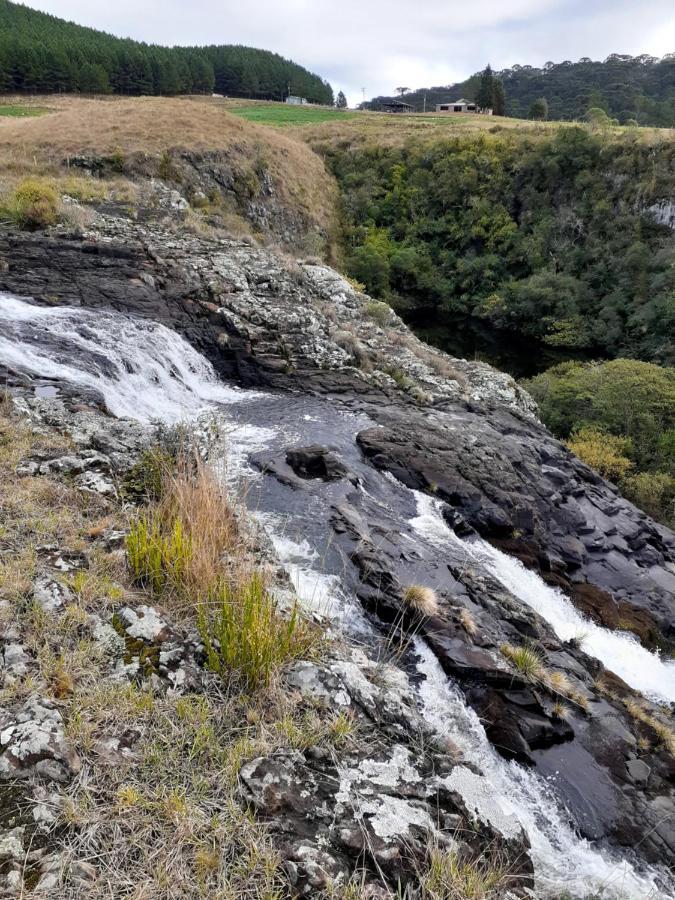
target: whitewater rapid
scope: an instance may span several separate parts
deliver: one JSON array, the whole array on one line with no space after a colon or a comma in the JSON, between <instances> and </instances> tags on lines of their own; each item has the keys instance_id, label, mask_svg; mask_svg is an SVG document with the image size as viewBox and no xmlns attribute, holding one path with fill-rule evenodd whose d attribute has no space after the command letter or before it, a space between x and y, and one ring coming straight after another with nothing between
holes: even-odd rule
<instances>
[{"instance_id":1,"label":"whitewater rapid","mask_svg":"<svg viewBox=\"0 0 675 900\"><path fill-rule=\"evenodd\" d=\"M258 394L225 385L217 376L209 362L174 331L154 322L105 310L86 310L67 307L39 307L4 293L0 293L0 362L8 368L32 376L64 382L82 389L95 391L103 398L110 413L118 417L129 417L145 423L155 420L173 424L194 416L212 404L227 404L255 398Z\"/></svg>"},{"instance_id":2,"label":"whitewater rapid","mask_svg":"<svg viewBox=\"0 0 675 900\"><path fill-rule=\"evenodd\" d=\"M236 471L261 482L265 477L247 460L281 435L286 446L297 439L295 409L284 415L283 405L293 402L287 397L275 397L275 427L245 420L249 407L260 410L262 393L228 387L219 381L211 365L177 334L161 325L111 312L42 308L0 293L0 364L35 378L52 379L81 390L96 390L112 414L147 422L158 420L169 423L192 419L206 411L223 421ZM467 705L460 690L445 675L430 648L418 638L415 647L423 680L413 680L424 716L439 733L450 736L483 774L470 773L462 785L465 802L478 816L503 825L507 834L523 826L531 842L536 881L536 899L558 900L567 893L576 900L594 895L610 900L670 899L656 887L653 873L639 874L630 863L578 837L551 784L533 771L502 759L492 747L478 718ZM318 612L359 642L366 631L376 632L334 563L334 571L326 571L327 557L318 548L331 542L329 536L307 528L304 518L294 522L292 512L261 512L253 510L268 530L281 560L298 588L301 599L313 613ZM623 669L619 655L639 652L629 638L613 644L605 633L591 639L587 622L578 623L560 595L551 596L550 590L535 573L522 572L509 557L494 556L489 546L460 544L467 557L486 566L525 603L540 605L539 612L572 637L583 626L586 650L593 646L608 667L627 674L647 692L662 694L672 688L671 673L654 655L632 656ZM456 550L459 539L447 528L434 503L416 494L418 514L410 529L426 541L445 542ZM342 426L335 411L326 406L332 430ZM384 494L388 483L386 477L374 472ZM353 446L353 431L347 435Z\"/></svg>"},{"instance_id":3,"label":"whitewater rapid","mask_svg":"<svg viewBox=\"0 0 675 900\"><path fill-rule=\"evenodd\" d=\"M485 568L512 594L544 618L562 641L577 639L586 653L596 658L633 688L656 702L665 703L675 702L675 660L669 660L643 647L635 636L625 632L613 631L598 625L578 611L567 596L560 590L546 585L537 573L528 569L518 560L500 551L480 538L470 542L460 539L447 524L441 513L440 501L415 491L418 514L410 523L420 534L438 545L449 547L464 554L467 561Z\"/></svg>"}]
</instances>

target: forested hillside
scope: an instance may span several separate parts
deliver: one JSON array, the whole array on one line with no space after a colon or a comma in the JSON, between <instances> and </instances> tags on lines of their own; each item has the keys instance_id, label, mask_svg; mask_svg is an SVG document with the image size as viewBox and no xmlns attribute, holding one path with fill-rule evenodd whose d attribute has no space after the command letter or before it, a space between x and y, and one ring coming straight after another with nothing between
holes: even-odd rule
<instances>
[{"instance_id":1,"label":"forested hillside","mask_svg":"<svg viewBox=\"0 0 675 900\"><path fill-rule=\"evenodd\" d=\"M527 344L527 356L538 357L547 346L567 355L614 357L620 354L672 365L675 351L675 237L662 214L675 188L675 145L671 142L651 142L639 134L613 137L570 125L540 135L502 130L388 147L365 145L361 150L339 145L322 149L343 191L347 236L347 268L372 294L393 304L431 340L433 328L454 330L471 321Z\"/></svg>"},{"instance_id":2,"label":"forested hillside","mask_svg":"<svg viewBox=\"0 0 675 900\"><path fill-rule=\"evenodd\" d=\"M169 95L216 92L228 95L282 99L290 91L304 96L312 102L333 104L333 94L330 85L302 67L271 52L239 46L180 47L168 48L122 39L51 16L5 0L0 0L0 93L58 93L62 92L111 93L130 95Z\"/></svg>"},{"instance_id":3,"label":"forested hillside","mask_svg":"<svg viewBox=\"0 0 675 900\"><path fill-rule=\"evenodd\" d=\"M506 97L506 116L528 117L532 103L543 97L547 101L549 118L559 120L581 119L590 108L600 108L623 123L633 119L640 124L673 127L675 123L675 52L660 59L646 55L634 57L614 53L602 62L583 57L578 62L564 61L560 63L547 62L542 68L518 65L495 73L504 85ZM450 85L417 90L402 97L418 111L422 111L426 95L426 110L433 110L436 104L464 97L475 100L480 82L480 73L476 73L465 81ZM376 110L384 98L377 97L369 105Z\"/></svg>"}]
</instances>

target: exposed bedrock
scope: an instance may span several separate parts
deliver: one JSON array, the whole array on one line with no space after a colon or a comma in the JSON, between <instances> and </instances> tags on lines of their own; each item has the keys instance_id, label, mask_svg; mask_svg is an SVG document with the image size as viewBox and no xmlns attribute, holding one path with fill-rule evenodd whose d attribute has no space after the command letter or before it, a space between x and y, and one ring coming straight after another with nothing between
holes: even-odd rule
<instances>
[{"instance_id":1,"label":"exposed bedrock","mask_svg":"<svg viewBox=\"0 0 675 900\"><path fill-rule=\"evenodd\" d=\"M38 302L104 307L146 316L177 329L225 375L247 384L328 394L369 415L380 427L362 431L357 441L375 467L389 470L407 485L433 493L450 505L449 522L460 533L473 529L542 574L546 581L563 587L583 611L605 626L630 628L648 645L675 640L675 537L619 496L617 490L579 461L535 420L531 401L510 378L483 364L451 359L417 341L393 312L375 322L369 311L374 304L330 269L313 265L292 265L267 251L234 241L210 241L100 216L99 230L85 236L0 233L0 289L35 298Z\"/></svg>"},{"instance_id":2,"label":"exposed bedrock","mask_svg":"<svg viewBox=\"0 0 675 900\"><path fill-rule=\"evenodd\" d=\"M368 464L443 502L443 516L460 537L477 533L539 572L548 583L561 587L585 614L609 628L629 628L648 646L675 642L675 537L623 499L616 489L580 462L539 424L530 398L508 377L483 364L454 360L419 343L395 315L379 308L327 267L289 262L241 242L209 240L101 217L87 236L0 234L0 289L44 303L115 309L159 321L178 330L226 376L246 385L321 395L371 421L371 427L356 426L354 438ZM336 539L353 568L354 588L368 613L399 635L419 627L447 674L458 682L498 751L556 778L581 832L592 839L607 838L660 862L675 860L672 757L625 707L637 699L631 689L576 647L561 643L546 622L485 573L447 559L411 559L398 519L370 505L364 492L355 489L350 470L327 446L288 446L287 453L264 464L267 471L298 491L345 484L332 515ZM550 671L564 673L574 697L561 712L558 696L544 685L516 676L501 652L502 645L534 642ZM265 815L265 777L293 779L312 795L317 769L330 763L287 756L262 763L247 773L250 802ZM402 605L402 591L413 575L438 589L439 611L422 619ZM356 852L335 835L337 855Z\"/></svg>"}]
</instances>

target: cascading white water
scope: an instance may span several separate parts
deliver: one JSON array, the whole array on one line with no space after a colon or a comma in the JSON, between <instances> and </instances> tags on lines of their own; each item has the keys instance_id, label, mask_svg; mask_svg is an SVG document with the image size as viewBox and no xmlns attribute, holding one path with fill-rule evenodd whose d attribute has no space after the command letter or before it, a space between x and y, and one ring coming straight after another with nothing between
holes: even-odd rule
<instances>
[{"instance_id":1,"label":"cascading white water","mask_svg":"<svg viewBox=\"0 0 675 900\"><path fill-rule=\"evenodd\" d=\"M177 334L164 327L111 312L92 312L76 309L42 309L0 293L0 363L42 378L54 378L77 387L98 389L113 414L146 422L155 419L171 422L194 417L206 406L217 413L219 405L245 403L261 394L233 389L219 383L212 367ZM536 898L560 898L565 892L577 899L599 891L606 900L632 900L663 897L649 876L640 877L628 863L619 862L576 836L547 782L532 772L500 758L489 743L481 725L459 691L448 681L427 645L418 640L419 668L425 679L419 688L422 711L437 731L450 736L484 775L469 774L455 789L463 790L467 805L509 834L515 821L528 831L536 870ZM262 516L282 559L308 605L326 615L348 604L352 611L342 617L342 628L358 637L368 625L358 603L338 576L322 572L322 560L306 539L291 540L276 517ZM275 435L271 429L241 422L228 433L231 452L241 465L252 450L259 449ZM431 540L448 540L448 528L432 508L422 507L415 525Z\"/></svg>"},{"instance_id":2,"label":"cascading white water","mask_svg":"<svg viewBox=\"0 0 675 900\"><path fill-rule=\"evenodd\" d=\"M433 542L461 550L466 558L486 569L515 596L542 616L552 627L561 640L580 639L585 652L601 661L605 667L616 673L629 685L654 701L665 703L675 701L675 661L666 661L659 653L647 651L633 635L603 628L582 615L561 591L545 584L537 573L528 569L519 561L501 552L480 538L470 543L462 540L447 526L439 510L439 501L415 491L418 516L410 522L417 531Z\"/></svg>"},{"instance_id":3,"label":"cascading white water","mask_svg":"<svg viewBox=\"0 0 675 900\"><path fill-rule=\"evenodd\" d=\"M173 424L193 414L208 403L230 403L258 395L227 386L219 381L211 365L174 331L153 322L108 311L93 311L68 308L41 308L7 294L0 293L0 360L6 367L31 375L61 380L77 387L96 390L103 396L110 413L120 417L129 417L144 422L156 420Z\"/></svg>"},{"instance_id":4,"label":"cascading white water","mask_svg":"<svg viewBox=\"0 0 675 900\"><path fill-rule=\"evenodd\" d=\"M464 796L465 801L482 819L494 822L494 806L504 816L519 822L529 837L536 878L536 897L540 900L559 900L563 890L575 898L597 896L625 900L665 897L650 876L640 876L628 862L615 860L576 835L550 786L544 779L519 764L502 759L490 744L476 714L468 708L460 691L450 683L435 656L426 643L417 638L416 650L420 658L419 670L426 676L419 690L426 718L440 734L449 736L481 771L485 788L473 790L471 796Z\"/></svg>"}]
</instances>

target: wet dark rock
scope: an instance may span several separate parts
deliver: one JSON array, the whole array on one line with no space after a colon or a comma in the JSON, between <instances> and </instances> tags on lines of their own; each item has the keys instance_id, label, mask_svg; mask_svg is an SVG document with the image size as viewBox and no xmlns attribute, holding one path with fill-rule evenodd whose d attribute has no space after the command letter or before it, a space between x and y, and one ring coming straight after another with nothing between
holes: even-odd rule
<instances>
[{"instance_id":1,"label":"wet dark rock","mask_svg":"<svg viewBox=\"0 0 675 900\"><path fill-rule=\"evenodd\" d=\"M296 448L287 451L286 462L299 477L307 479L320 479L324 481L340 480L350 476L349 470L339 458L337 454L325 447L315 445L307 447Z\"/></svg>"}]
</instances>

